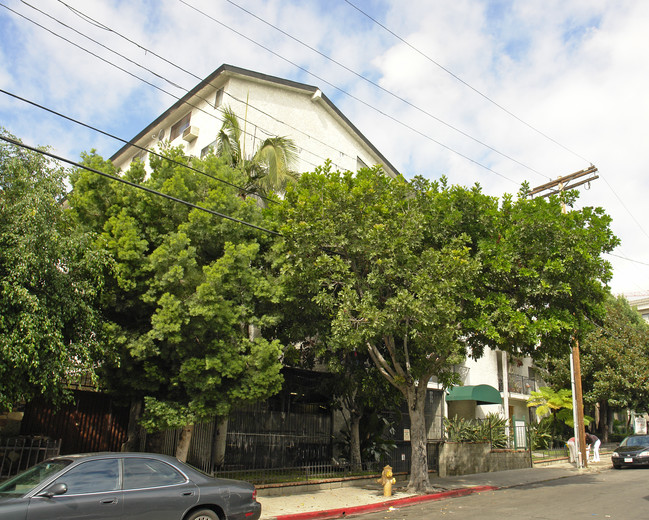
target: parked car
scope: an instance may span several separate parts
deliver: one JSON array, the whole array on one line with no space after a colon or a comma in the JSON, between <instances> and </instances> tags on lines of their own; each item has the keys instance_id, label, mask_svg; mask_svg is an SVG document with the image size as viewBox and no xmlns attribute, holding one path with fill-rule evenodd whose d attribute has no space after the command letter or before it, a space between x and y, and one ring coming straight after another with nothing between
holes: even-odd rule
<instances>
[{"instance_id":1,"label":"parked car","mask_svg":"<svg viewBox=\"0 0 649 520\"><path fill-rule=\"evenodd\" d=\"M145 453L99 453L93 454L61 456L49 459L0 484L0 519L5 520L38 520L101 519L108 520L130 518L142 520L257 520L261 514L261 506L256 500L256 491L253 485L242 481L212 478L172 457Z\"/></svg>"},{"instance_id":2,"label":"parked car","mask_svg":"<svg viewBox=\"0 0 649 520\"><path fill-rule=\"evenodd\" d=\"M623 467L640 466L649 466L649 435L632 435L625 438L612 454L611 460L614 468L619 469Z\"/></svg>"}]
</instances>

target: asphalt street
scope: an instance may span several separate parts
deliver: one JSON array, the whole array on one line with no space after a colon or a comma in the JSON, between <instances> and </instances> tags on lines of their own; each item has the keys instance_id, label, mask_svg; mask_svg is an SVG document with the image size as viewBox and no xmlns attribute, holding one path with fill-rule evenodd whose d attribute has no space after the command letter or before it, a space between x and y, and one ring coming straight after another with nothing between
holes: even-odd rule
<instances>
[{"instance_id":1,"label":"asphalt street","mask_svg":"<svg viewBox=\"0 0 649 520\"><path fill-rule=\"evenodd\" d=\"M554 520L564 518L572 520L599 519L624 520L649 520L649 469L636 469L614 470L609 468L595 473L585 473L554 480L516 487L483 492L441 501L434 501L362 515L363 520L418 520L422 519L489 520Z\"/></svg>"}]
</instances>

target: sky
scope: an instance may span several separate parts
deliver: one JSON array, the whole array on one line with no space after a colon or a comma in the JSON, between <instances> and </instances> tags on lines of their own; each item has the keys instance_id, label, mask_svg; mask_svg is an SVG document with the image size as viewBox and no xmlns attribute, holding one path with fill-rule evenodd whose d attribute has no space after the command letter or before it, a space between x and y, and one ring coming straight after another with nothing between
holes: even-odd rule
<instances>
[{"instance_id":1,"label":"sky","mask_svg":"<svg viewBox=\"0 0 649 520\"><path fill-rule=\"evenodd\" d=\"M595 165L599 178L581 187L576 207L601 206L612 218L612 228L622 244L605 257L613 266L612 292L633 299L649 295L649 221L646 217L649 182L649 1L633 0L339 0L0 0L0 125L30 146L50 146L54 153L75 161L92 149L108 159L122 143L16 98L24 99L124 139L130 139L200 81L224 63L319 87L404 177L448 178L450 183L468 186L479 183L489 195L516 194L524 181L534 187Z\"/></svg>"}]
</instances>

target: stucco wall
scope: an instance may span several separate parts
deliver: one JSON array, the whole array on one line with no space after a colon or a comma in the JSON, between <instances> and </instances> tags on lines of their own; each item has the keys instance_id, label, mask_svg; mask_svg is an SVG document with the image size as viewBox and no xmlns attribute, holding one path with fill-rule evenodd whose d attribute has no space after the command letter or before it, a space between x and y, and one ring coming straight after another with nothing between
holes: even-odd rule
<instances>
[{"instance_id":1,"label":"stucco wall","mask_svg":"<svg viewBox=\"0 0 649 520\"><path fill-rule=\"evenodd\" d=\"M529 452L525 451L499 450L491 450L491 443L460 443L446 442L440 447L439 464L439 476L441 477L461 475L527 468L531 467L531 462Z\"/></svg>"},{"instance_id":2,"label":"stucco wall","mask_svg":"<svg viewBox=\"0 0 649 520\"><path fill-rule=\"evenodd\" d=\"M241 76L234 74L216 78L212 84L205 87L185 105L180 106L138 140L138 145L151 149L156 148L160 141L169 139L171 126L191 112L191 126L198 129L198 137L188 143L179 136L172 141L172 145L182 145L188 155L199 156L204 148L213 143L222 124L221 109L227 105L235 112L241 123L244 136L246 155L252 155L262 141L269 137L279 136L292 138L298 149L298 162L295 168L300 172L312 171L330 159L334 169L356 171L359 165L357 158L369 166L381 163L380 157L336 114L320 96L301 89ZM121 169L128 168L133 157L142 152L132 148L114 159L114 164ZM217 91L222 87L224 92L219 106L214 106Z\"/></svg>"}]
</instances>

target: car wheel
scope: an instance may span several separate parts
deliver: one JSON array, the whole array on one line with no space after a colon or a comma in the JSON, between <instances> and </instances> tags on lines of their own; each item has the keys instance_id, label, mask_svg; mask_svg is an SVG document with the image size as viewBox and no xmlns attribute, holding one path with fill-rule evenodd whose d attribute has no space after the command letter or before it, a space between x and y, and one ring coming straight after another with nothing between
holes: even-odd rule
<instances>
[{"instance_id":1,"label":"car wheel","mask_svg":"<svg viewBox=\"0 0 649 520\"><path fill-rule=\"evenodd\" d=\"M617 464L613 463L613 468L615 469L619 469L617 470L621 469L621 465L619 464Z\"/></svg>"},{"instance_id":2,"label":"car wheel","mask_svg":"<svg viewBox=\"0 0 649 520\"><path fill-rule=\"evenodd\" d=\"M207 509L199 510L190 513L184 520L219 520L219 516L213 510Z\"/></svg>"}]
</instances>

